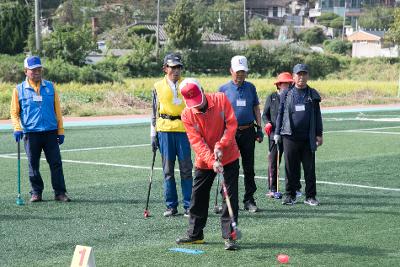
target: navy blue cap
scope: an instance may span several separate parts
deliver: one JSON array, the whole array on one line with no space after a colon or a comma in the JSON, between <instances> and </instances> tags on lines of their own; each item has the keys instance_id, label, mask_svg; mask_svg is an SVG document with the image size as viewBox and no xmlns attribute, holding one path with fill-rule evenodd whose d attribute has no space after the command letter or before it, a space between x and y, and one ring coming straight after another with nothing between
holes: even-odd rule
<instances>
[{"instance_id":1,"label":"navy blue cap","mask_svg":"<svg viewBox=\"0 0 400 267\"><path fill-rule=\"evenodd\" d=\"M309 71L308 65L304 64L298 64L296 65L295 65L293 69L293 73L296 74L300 72L304 72L308 73Z\"/></svg>"},{"instance_id":2,"label":"navy blue cap","mask_svg":"<svg viewBox=\"0 0 400 267\"><path fill-rule=\"evenodd\" d=\"M28 56L24 61L24 68L30 69L34 69L37 68L42 67L41 60L39 56Z\"/></svg>"},{"instance_id":3,"label":"navy blue cap","mask_svg":"<svg viewBox=\"0 0 400 267\"><path fill-rule=\"evenodd\" d=\"M167 65L171 67L178 66L183 66L181 59L181 56L178 54L172 53L168 53L164 58L164 60L163 65L165 66Z\"/></svg>"}]
</instances>

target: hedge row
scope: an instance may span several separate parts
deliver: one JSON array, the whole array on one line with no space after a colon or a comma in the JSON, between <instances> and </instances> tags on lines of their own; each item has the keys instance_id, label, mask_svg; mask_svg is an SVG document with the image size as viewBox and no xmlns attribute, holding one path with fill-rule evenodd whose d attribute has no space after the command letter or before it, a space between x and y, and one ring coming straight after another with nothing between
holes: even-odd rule
<instances>
[{"instance_id":1,"label":"hedge row","mask_svg":"<svg viewBox=\"0 0 400 267\"><path fill-rule=\"evenodd\" d=\"M373 59L353 59L335 54L326 54L316 53L295 44L265 48L258 45L237 51L228 46L205 46L197 50L189 50L181 51L186 76L229 75L230 60L232 56L239 54L244 55L249 59L250 77L274 77L279 73L285 71L291 71L294 65L301 62L308 64L311 70L310 72L313 79L325 78L328 74L330 78L338 78L357 79L352 73L363 66L374 65L374 69L381 70L398 69L399 59L387 59L383 58ZM162 75L162 59L166 52L162 52L158 59L153 55L151 47L147 46L132 50L130 54L120 57L108 57L96 64L79 67L66 63L60 59L50 60L44 59L45 77L57 83L78 82L86 84L121 81L126 78L149 77ZM24 55L11 56L0 55L0 81L7 82L18 82L24 79L23 66ZM361 79L377 79L376 75L370 76L362 75ZM392 72L387 76L393 76Z\"/></svg>"}]
</instances>

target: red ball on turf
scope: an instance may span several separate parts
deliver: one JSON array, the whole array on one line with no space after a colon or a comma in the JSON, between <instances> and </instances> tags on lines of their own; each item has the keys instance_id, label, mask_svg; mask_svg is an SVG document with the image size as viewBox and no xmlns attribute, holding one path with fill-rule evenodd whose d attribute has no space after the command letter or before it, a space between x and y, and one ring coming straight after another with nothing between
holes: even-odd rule
<instances>
[{"instance_id":1,"label":"red ball on turf","mask_svg":"<svg viewBox=\"0 0 400 267\"><path fill-rule=\"evenodd\" d=\"M285 254L279 254L277 257L278 262L283 263L288 263L289 261L289 256Z\"/></svg>"}]
</instances>

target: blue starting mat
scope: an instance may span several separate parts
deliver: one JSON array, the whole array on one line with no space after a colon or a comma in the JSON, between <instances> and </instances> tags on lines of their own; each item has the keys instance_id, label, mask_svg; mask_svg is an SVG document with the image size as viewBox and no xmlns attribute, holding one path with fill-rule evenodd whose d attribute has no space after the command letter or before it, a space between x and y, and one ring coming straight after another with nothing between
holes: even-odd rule
<instances>
[{"instance_id":1,"label":"blue starting mat","mask_svg":"<svg viewBox=\"0 0 400 267\"><path fill-rule=\"evenodd\" d=\"M193 249L179 248L170 248L169 250L173 252L180 252L190 254L202 254L205 252L202 250Z\"/></svg>"}]
</instances>

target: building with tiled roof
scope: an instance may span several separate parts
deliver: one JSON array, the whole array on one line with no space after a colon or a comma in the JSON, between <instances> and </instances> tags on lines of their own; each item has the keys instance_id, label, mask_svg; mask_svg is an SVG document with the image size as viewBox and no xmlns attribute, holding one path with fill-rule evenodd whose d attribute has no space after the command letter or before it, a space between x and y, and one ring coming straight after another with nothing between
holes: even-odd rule
<instances>
[{"instance_id":1,"label":"building with tiled roof","mask_svg":"<svg viewBox=\"0 0 400 267\"><path fill-rule=\"evenodd\" d=\"M352 42L352 57L398 57L398 50L397 46L385 47L384 43L384 39L385 31L379 30L360 30L350 35L347 39Z\"/></svg>"}]
</instances>

